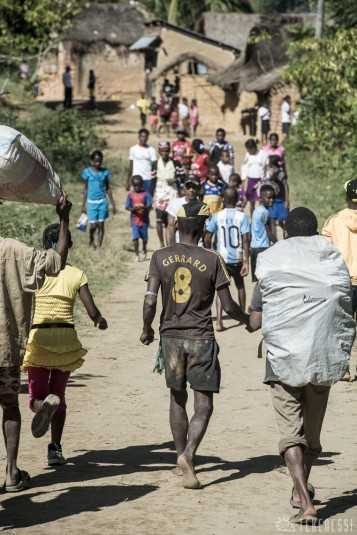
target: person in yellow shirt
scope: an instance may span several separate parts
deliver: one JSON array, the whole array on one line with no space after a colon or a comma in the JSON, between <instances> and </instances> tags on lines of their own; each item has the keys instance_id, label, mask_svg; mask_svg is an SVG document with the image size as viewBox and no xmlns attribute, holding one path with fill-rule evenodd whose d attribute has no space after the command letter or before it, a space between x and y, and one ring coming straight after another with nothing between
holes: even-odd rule
<instances>
[{"instance_id":1,"label":"person in yellow shirt","mask_svg":"<svg viewBox=\"0 0 357 535\"><path fill-rule=\"evenodd\" d=\"M57 277L46 276L44 284L35 296L33 321L25 353L23 369L28 371L29 391L29 407L35 414L32 423L32 434L37 438L42 437L51 425L51 442L48 446L48 465L54 465L65 464L65 459L62 453L61 441L66 415L65 389L71 372L83 366L83 356L88 352L80 343L74 325L73 309L76 297L78 293L90 318L102 330L107 329L107 323L96 306L88 287L88 280L83 271L67 263L64 268ZM59 224L53 224L46 228L43 235L43 245L46 250L56 247L59 235ZM72 244L70 231L68 238L70 248Z\"/></svg>"},{"instance_id":2,"label":"person in yellow shirt","mask_svg":"<svg viewBox=\"0 0 357 535\"><path fill-rule=\"evenodd\" d=\"M355 317L357 310L357 179L346 181L345 186L347 207L336 214L331 215L325 223L322 229L322 235L332 243L342 254L350 274L352 289L352 300L353 314ZM348 371L342 379L347 381L351 380L350 372Z\"/></svg>"},{"instance_id":3,"label":"person in yellow shirt","mask_svg":"<svg viewBox=\"0 0 357 535\"><path fill-rule=\"evenodd\" d=\"M145 93L141 92L141 97L137 100L136 105L136 106L140 111L140 116L141 126L143 129L146 125L148 112L150 105L150 101L145 97Z\"/></svg>"}]
</instances>

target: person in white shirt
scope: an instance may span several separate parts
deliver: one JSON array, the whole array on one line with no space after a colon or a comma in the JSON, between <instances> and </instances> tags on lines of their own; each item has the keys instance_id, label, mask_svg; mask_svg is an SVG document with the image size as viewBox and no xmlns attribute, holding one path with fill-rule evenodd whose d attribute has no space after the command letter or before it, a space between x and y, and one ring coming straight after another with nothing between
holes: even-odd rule
<instances>
[{"instance_id":1,"label":"person in white shirt","mask_svg":"<svg viewBox=\"0 0 357 535\"><path fill-rule=\"evenodd\" d=\"M261 142L263 143L267 143L268 138L268 134L270 130L270 115L271 117L270 111L267 104L263 104L258 108L258 112L257 113L261 120Z\"/></svg>"},{"instance_id":2,"label":"person in white shirt","mask_svg":"<svg viewBox=\"0 0 357 535\"><path fill-rule=\"evenodd\" d=\"M259 199L259 186L261 181L264 180L268 158L267 152L259 149L256 140L249 138L245 144L247 151L241 167L241 177L243 181L243 188L246 192L246 197L250 204L251 217L255 208L255 204Z\"/></svg>"},{"instance_id":3,"label":"person in white shirt","mask_svg":"<svg viewBox=\"0 0 357 535\"><path fill-rule=\"evenodd\" d=\"M182 102L179 103L178 106L179 121L182 127L184 127L186 132L189 134L190 130L189 113L189 109L188 102L187 98L183 97Z\"/></svg>"},{"instance_id":4,"label":"person in white shirt","mask_svg":"<svg viewBox=\"0 0 357 535\"><path fill-rule=\"evenodd\" d=\"M230 176L234 173L234 168L232 164L230 159L230 155L228 150L221 150L220 160L217 165L222 179L225 184L228 185L229 180Z\"/></svg>"},{"instance_id":5,"label":"person in white shirt","mask_svg":"<svg viewBox=\"0 0 357 535\"><path fill-rule=\"evenodd\" d=\"M286 95L283 100L282 107L281 105L282 123L282 132L288 137L291 125L291 97L288 95Z\"/></svg>"},{"instance_id":6,"label":"person in white shirt","mask_svg":"<svg viewBox=\"0 0 357 535\"><path fill-rule=\"evenodd\" d=\"M172 245L175 243L179 243L179 233L176 229L175 226L177 219L177 213L180 207L183 205L196 200L200 189L200 182L199 178L191 174L186 179L184 185L185 196L173 199L166 209L168 216L166 232L166 241L168 246Z\"/></svg>"},{"instance_id":7,"label":"person in white shirt","mask_svg":"<svg viewBox=\"0 0 357 535\"><path fill-rule=\"evenodd\" d=\"M138 131L139 143L131 147L129 151L129 164L127 178L125 187L127 191L130 191L130 183L132 176L139 175L143 178L143 186L145 191L153 195L153 190L154 184L152 178L152 165L157 159L156 150L148 144L149 132L147 129L143 128Z\"/></svg>"}]
</instances>

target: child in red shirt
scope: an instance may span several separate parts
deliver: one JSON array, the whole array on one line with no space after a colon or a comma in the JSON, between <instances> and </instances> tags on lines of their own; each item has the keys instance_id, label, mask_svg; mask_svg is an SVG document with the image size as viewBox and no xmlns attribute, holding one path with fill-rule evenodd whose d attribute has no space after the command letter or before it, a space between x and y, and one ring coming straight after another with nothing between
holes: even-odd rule
<instances>
[{"instance_id":1,"label":"child in red shirt","mask_svg":"<svg viewBox=\"0 0 357 535\"><path fill-rule=\"evenodd\" d=\"M139 238L142 238L142 260L146 260L147 249L149 218L149 211L151 210L153 201L151 195L143 189L143 178L139 175L134 175L132 178L132 183L133 191L130 191L126 198L125 209L131 212L130 218L130 222L132 229L132 235L135 253L134 258L135 263L140 261L139 252Z\"/></svg>"}]
</instances>

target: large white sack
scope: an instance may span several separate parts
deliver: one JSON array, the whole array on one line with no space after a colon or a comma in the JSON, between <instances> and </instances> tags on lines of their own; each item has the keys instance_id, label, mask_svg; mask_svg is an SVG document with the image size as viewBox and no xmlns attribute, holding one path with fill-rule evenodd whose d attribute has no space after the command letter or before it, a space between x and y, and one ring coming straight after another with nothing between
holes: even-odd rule
<instances>
[{"instance_id":1,"label":"large white sack","mask_svg":"<svg viewBox=\"0 0 357 535\"><path fill-rule=\"evenodd\" d=\"M4 125L0 125L0 198L13 201L47 204L51 204L55 205L60 196L61 183L59 178L52 168L50 164L43 154L31 141L18 131L10 127Z\"/></svg>"},{"instance_id":2,"label":"large white sack","mask_svg":"<svg viewBox=\"0 0 357 535\"><path fill-rule=\"evenodd\" d=\"M268 353L267 357L274 373L282 383L292 386L302 386L308 382L313 384L330 385L337 381L344 373L348 367L349 357L355 334L355 323L352 317L352 309L350 279L347 267L340 252L322 236L296 237L281 241L258 255L256 274L260 284L263 302L262 331Z\"/></svg>"}]
</instances>

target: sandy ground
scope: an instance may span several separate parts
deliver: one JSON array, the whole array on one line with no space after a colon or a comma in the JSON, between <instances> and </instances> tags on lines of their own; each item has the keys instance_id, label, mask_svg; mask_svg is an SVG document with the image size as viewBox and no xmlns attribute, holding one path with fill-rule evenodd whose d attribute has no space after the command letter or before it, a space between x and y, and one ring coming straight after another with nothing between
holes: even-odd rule
<instances>
[{"instance_id":1,"label":"sandy ground","mask_svg":"<svg viewBox=\"0 0 357 535\"><path fill-rule=\"evenodd\" d=\"M36 441L30 433L31 414L27 408L26 387L20 397L23 419L19 466L32 474L32 488L20 494L0 496L0 531L16 534L90 534L209 535L277 533L357 533L356 442L356 383L339 383L333 388L322 435L323 453L312 473L319 513L326 523L317 529L293 526L285 521L294 512L289 505L292 484L277 450L278 435L268 387L262 384L265 360L256 357L260 334L249 334L232 320L224 320L228 330L216 335L221 348L222 391L215 399L215 409L208 431L197 455L198 474L203 486L202 490L190 491L182 488L180 478L171 474L175 459L168 421L169 396L162 376L152 373L158 341L148 348L140 344L142 300L145 289L144 277L149 262L130 265L128 276L110 294L98 302L111 327L104 333L89 326L80 333L83 343L89 350L84 366L71 378L67 393L69 411L62 444L68 463L58 468L46 467L46 450L48 435ZM132 116L127 111L116 121L112 115L108 132L113 151L124 155L136 136ZM125 214L110 223L106 246L110 248L110 237L115 237L115 225L128 223ZM153 251L158 244L155 231L151 229L149 250ZM242 138L233 139L240 155L242 151ZM1 446L1 470L5 468L4 450ZM118 191L116 195L122 206L125 193ZM248 303L253 285L247 280ZM188 410L192 415L192 393Z\"/></svg>"}]
</instances>

